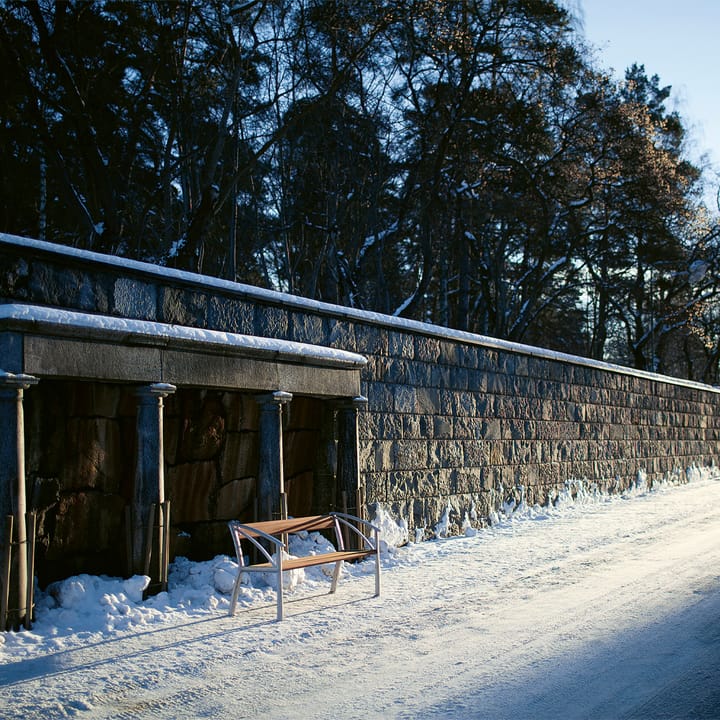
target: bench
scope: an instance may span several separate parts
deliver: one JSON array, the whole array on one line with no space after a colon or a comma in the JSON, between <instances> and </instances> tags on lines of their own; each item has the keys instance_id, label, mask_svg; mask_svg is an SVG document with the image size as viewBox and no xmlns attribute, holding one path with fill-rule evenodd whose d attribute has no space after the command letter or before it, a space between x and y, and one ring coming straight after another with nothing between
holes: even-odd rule
<instances>
[{"instance_id":1,"label":"bench","mask_svg":"<svg viewBox=\"0 0 720 720\"><path fill-rule=\"evenodd\" d=\"M283 620L283 588L282 575L284 571L331 563L335 563L330 592L335 592L343 562L375 556L375 597L380 595L380 580L379 529L361 518L336 512L325 515L246 523L231 520L228 524L238 560L238 574L233 587L229 615L234 616L240 587L241 574L254 572L275 573L277 584L277 621ZM283 557L288 551L287 537L293 534L334 529L337 551L299 557ZM242 541L249 541L266 560L245 566ZM344 535L357 539L358 549L345 549Z\"/></svg>"}]
</instances>

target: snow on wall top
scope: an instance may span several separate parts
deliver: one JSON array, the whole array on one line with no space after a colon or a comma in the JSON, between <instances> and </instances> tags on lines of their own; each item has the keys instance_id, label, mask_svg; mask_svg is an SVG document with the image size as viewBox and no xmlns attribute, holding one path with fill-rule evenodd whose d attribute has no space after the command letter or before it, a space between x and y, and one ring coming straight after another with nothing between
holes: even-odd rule
<instances>
[{"instance_id":1,"label":"snow on wall top","mask_svg":"<svg viewBox=\"0 0 720 720\"><path fill-rule=\"evenodd\" d=\"M69 329L94 330L114 335L150 337L157 342L176 340L207 346L220 346L224 348L234 348L304 362L360 368L367 363L367 359L358 354L334 348L269 338L148 321L97 315L48 307L20 304L0 304L0 320L13 320L40 326L47 325Z\"/></svg>"},{"instance_id":2,"label":"snow on wall top","mask_svg":"<svg viewBox=\"0 0 720 720\"><path fill-rule=\"evenodd\" d=\"M84 250L4 233L0 233L0 244L18 245L114 267L124 271L132 270L157 277L159 281L169 279L189 283L196 287L229 291L247 298L308 312L315 312L332 315L340 318L472 345L593 368L600 370L719 393L720 388L697 382L659 374L537 347L448 328L419 321L336 305L222 279L144 262Z\"/></svg>"}]
</instances>

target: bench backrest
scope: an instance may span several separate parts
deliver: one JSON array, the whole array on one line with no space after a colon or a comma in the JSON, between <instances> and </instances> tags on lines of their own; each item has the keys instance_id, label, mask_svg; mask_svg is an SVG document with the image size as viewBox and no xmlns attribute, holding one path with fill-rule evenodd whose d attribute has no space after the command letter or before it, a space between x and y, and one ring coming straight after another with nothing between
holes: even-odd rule
<instances>
[{"instance_id":1,"label":"bench backrest","mask_svg":"<svg viewBox=\"0 0 720 720\"><path fill-rule=\"evenodd\" d=\"M308 517L284 519L278 520L262 521L243 524L243 528L244 532L251 536L258 536L251 531L254 529L269 535L277 535L285 533L292 534L304 531L308 532L332 528L335 528L335 519L331 516L325 515Z\"/></svg>"}]
</instances>

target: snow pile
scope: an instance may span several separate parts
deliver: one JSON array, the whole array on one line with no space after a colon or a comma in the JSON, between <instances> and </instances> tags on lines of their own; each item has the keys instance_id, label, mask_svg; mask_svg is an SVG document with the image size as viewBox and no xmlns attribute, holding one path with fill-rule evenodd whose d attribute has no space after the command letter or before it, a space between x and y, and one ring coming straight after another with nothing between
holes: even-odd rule
<instances>
[{"instance_id":1,"label":"snow pile","mask_svg":"<svg viewBox=\"0 0 720 720\"><path fill-rule=\"evenodd\" d=\"M78 575L53 584L37 595L36 620L31 631L0 633L0 664L59 650L66 646L100 641L112 637L124 636L152 626L183 623L189 618L217 617L228 612L231 591L238 571L236 560L220 555L211 560L196 563L180 556L171 565L167 591L143 600L142 595L150 580L143 576L122 579L103 576ZM552 503L544 507L527 505L522 495L519 503L510 502L492 517L490 528L478 529L473 527L474 512L465 516L463 526L465 537L445 537L452 508L449 504L441 520L435 527L436 541L420 543L409 542L407 522L392 517L385 507L377 506L373 521L382 531L381 557L384 572L415 563L421 548L444 547L446 543L487 543L519 523L570 517L597 507L669 491L671 485L638 483L621 495L604 495L593 486L577 482L568 484ZM274 575L253 573L243 575L238 600L239 609L275 604ZM315 594L327 592L333 565L323 565L285 574L284 582L287 593ZM328 552L334 547L322 534L305 532L291 537L290 554L295 556ZM374 560L370 558L362 562L344 565L342 576L345 580L374 574ZM719 469L692 467L682 476L694 484L720 479Z\"/></svg>"},{"instance_id":2,"label":"snow pile","mask_svg":"<svg viewBox=\"0 0 720 720\"><path fill-rule=\"evenodd\" d=\"M395 519L386 508L378 504L375 511L375 515L371 523L380 530L380 536L381 552L385 553L408 542L409 536L408 523L403 519Z\"/></svg>"}]
</instances>

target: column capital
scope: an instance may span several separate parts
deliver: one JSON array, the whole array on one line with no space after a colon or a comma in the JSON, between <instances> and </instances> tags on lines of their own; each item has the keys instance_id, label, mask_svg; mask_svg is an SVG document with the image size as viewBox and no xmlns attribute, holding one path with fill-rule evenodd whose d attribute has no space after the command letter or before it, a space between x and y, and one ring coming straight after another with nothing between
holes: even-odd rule
<instances>
[{"instance_id":1,"label":"column capital","mask_svg":"<svg viewBox=\"0 0 720 720\"><path fill-rule=\"evenodd\" d=\"M166 397L175 393L177 388L172 384L158 382L160 383L154 383L136 388L135 393L136 396L162 398Z\"/></svg>"},{"instance_id":2,"label":"column capital","mask_svg":"<svg viewBox=\"0 0 720 720\"><path fill-rule=\"evenodd\" d=\"M260 405L271 404L282 405L290 402L293 398L292 393L281 391L275 391L273 392L254 396L255 401Z\"/></svg>"},{"instance_id":3,"label":"column capital","mask_svg":"<svg viewBox=\"0 0 720 720\"><path fill-rule=\"evenodd\" d=\"M20 373L16 374L0 370L0 388L23 389L27 389L39 382L39 378L28 374Z\"/></svg>"},{"instance_id":4,"label":"column capital","mask_svg":"<svg viewBox=\"0 0 720 720\"><path fill-rule=\"evenodd\" d=\"M358 410L367 408L368 403L368 398L364 396L360 395L350 398L342 398L337 403L337 407L340 409L353 409Z\"/></svg>"}]
</instances>

